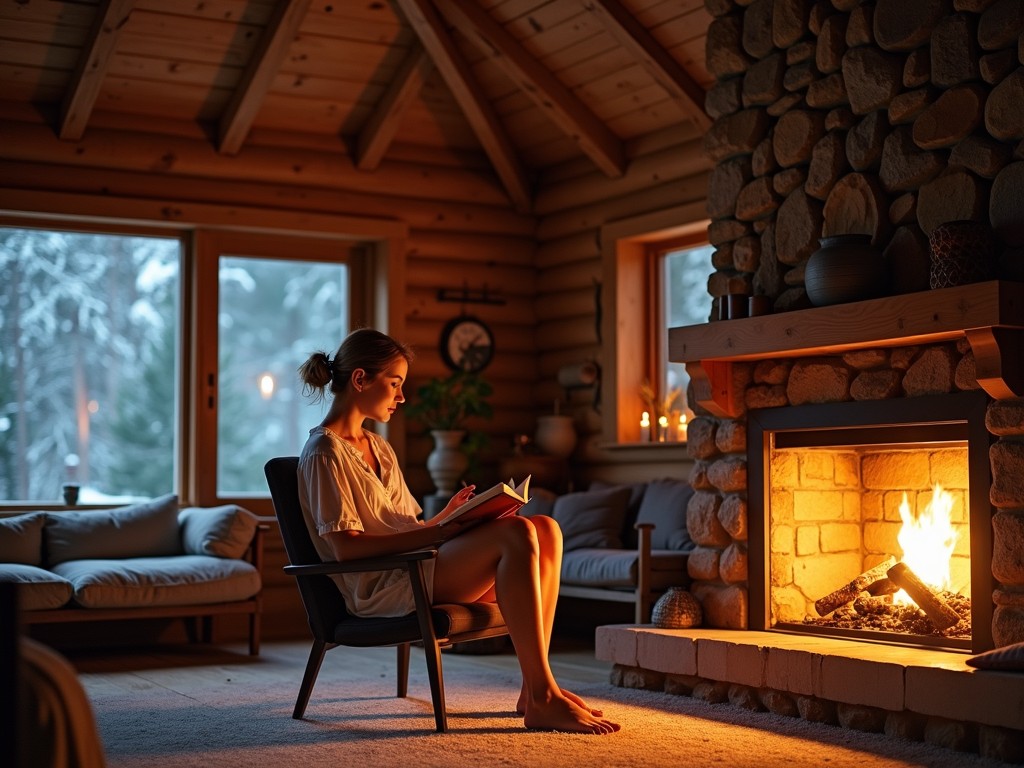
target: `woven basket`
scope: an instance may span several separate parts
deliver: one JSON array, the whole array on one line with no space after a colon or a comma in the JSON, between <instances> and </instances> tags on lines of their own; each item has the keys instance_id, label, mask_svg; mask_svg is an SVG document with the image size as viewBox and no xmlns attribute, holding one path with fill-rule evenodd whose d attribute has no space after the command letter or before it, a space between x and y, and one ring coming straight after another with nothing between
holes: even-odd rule
<instances>
[{"instance_id":1,"label":"woven basket","mask_svg":"<svg viewBox=\"0 0 1024 768\"><path fill-rule=\"evenodd\" d=\"M930 287L934 289L964 285L991 279L995 264L995 244L991 228L985 223L965 220L948 222L935 227L929 238L931 252Z\"/></svg>"},{"instance_id":2,"label":"woven basket","mask_svg":"<svg viewBox=\"0 0 1024 768\"><path fill-rule=\"evenodd\" d=\"M702 623L702 611L700 603L689 591L682 587L670 587L667 592L658 599L652 610L652 622L657 628L678 629L697 627Z\"/></svg>"}]
</instances>

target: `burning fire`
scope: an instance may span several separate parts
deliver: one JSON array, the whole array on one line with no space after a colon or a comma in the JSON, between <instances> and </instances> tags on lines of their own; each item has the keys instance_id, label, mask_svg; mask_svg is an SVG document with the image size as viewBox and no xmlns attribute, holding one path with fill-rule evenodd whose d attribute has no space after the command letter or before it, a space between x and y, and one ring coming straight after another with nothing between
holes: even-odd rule
<instances>
[{"instance_id":1,"label":"burning fire","mask_svg":"<svg viewBox=\"0 0 1024 768\"><path fill-rule=\"evenodd\" d=\"M911 509L906 492L903 495L899 510L903 525L898 535L898 541L903 551L902 560L919 578L935 591L951 590L950 562L958 536L952 524L951 515L954 503L954 497L936 484L931 499L919 513ZM914 601L901 589L893 598L896 603L912 605Z\"/></svg>"}]
</instances>

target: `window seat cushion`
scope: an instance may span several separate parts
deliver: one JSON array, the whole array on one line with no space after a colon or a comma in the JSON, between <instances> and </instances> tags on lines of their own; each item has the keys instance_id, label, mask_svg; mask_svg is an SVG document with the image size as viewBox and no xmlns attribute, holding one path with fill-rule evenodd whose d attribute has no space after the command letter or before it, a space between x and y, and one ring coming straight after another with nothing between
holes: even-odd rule
<instances>
[{"instance_id":1,"label":"window seat cushion","mask_svg":"<svg viewBox=\"0 0 1024 768\"><path fill-rule=\"evenodd\" d=\"M34 566L42 566L42 540L46 517L46 512L33 512L0 519L0 563L13 563Z\"/></svg>"},{"instance_id":2,"label":"window seat cushion","mask_svg":"<svg viewBox=\"0 0 1024 768\"><path fill-rule=\"evenodd\" d=\"M35 566L16 563L0 563L0 582L18 584L17 596L19 610L34 611L60 608L71 600L74 589L72 584L66 579L52 572Z\"/></svg>"},{"instance_id":3,"label":"window seat cushion","mask_svg":"<svg viewBox=\"0 0 1024 768\"><path fill-rule=\"evenodd\" d=\"M170 494L153 500L115 509L48 513L44 534L48 566L71 560L169 556L183 554L178 521L178 497Z\"/></svg>"},{"instance_id":4,"label":"window seat cushion","mask_svg":"<svg viewBox=\"0 0 1024 768\"><path fill-rule=\"evenodd\" d=\"M145 606L195 605L245 600L258 593L261 586L260 576L255 567L246 561L201 555L182 555L174 557L129 558L112 560L93 559L68 561L53 567L54 572L68 580L74 587L74 602L85 608L119 608Z\"/></svg>"}]
</instances>

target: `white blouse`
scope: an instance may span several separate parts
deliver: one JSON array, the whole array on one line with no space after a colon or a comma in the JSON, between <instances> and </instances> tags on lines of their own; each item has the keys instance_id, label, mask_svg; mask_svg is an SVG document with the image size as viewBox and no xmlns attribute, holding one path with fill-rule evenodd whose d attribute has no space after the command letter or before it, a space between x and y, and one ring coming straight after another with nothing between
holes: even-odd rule
<instances>
[{"instance_id":1,"label":"white blouse","mask_svg":"<svg viewBox=\"0 0 1024 768\"><path fill-rule=\"evenodd\" d=\"M421 509L406 484L395 454L388 442L375 433L367 432L372 450L380 466L380 477L369 467L360 451L331 430L319 426L311 430L299 458L298 471L300 504L315 547L322 561L335 561L335 554L323 536L332 532L352 530L373 534L387 534L405 531L422 524L417 518ZM402 616L416 610L407 572L400 570L336 574L332 577L343 595L348 611L354 615L385 617ZM428 595L432 597L434 560L423 562Z\"/></svg>"}]
</instances>

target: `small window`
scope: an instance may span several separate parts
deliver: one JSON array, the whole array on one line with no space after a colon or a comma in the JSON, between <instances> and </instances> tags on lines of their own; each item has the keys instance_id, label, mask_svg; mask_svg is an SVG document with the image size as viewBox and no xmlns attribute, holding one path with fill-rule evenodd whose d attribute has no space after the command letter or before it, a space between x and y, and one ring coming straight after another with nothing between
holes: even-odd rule
<instances>
[{"instance_id":1,"label":"small window","mask_svg":"<svg viewBox=\"0 0 1024 768\"><path fill-rule=\"evenodd\" d=\"M688 383L684 366L668 361L668 328L707 321L711 304L706 283L712 271L712 248L706 245L708 220L704 216L703 201L606 224L601 230L603 286L602 336L605 340L602 364L604 368L603 383L608 396L602 399L603 436L611 444L630 444L652 439L658 432L657 412L663 409L665 395L678 386L684 398ZM681 401L673 405L682 413Z\"/></svg>"},{"instance_id":2,"label":"small window","mask_svg":"<svg viewBox=\"0 0 1024 768\"><path fill-rule=\"evenodd\" d=\"M180 269L183 248L178 238L0 227L0 500L60 503L62 483L79 483L81 504L122 502L174 491L179 393Z\"/></svg>"},{"instance_id":3,"label":"small window","mask_svg":"<svg viewBox=\"0 0 1024 768\"><path fill-rule=\"evenodd\" d=\"M659 355L657 379L660 383L659 390L665 394L679 389L680 395L676 406L688 420L694 416L686 395L689 379L684 364L669 362L668 357L668 328L698 324L708 322L709 302L707 288L708 280L713 270L711 261L714 248L709 245L703 245L660 252L657 256L659 267L657 271L660 287L659 293L661 303L657 330Z\"/></svg>"}]
</instances>

